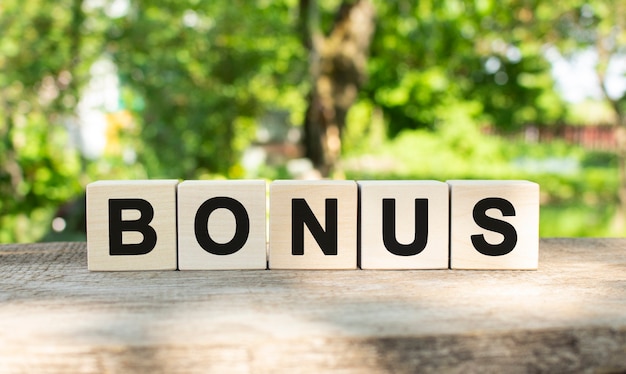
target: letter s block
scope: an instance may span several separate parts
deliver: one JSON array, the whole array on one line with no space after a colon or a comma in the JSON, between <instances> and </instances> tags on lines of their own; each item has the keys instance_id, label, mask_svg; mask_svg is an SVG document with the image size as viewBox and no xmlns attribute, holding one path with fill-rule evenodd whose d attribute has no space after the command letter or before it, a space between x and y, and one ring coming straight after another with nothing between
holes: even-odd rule
<instances>
[{"instance_id":1,"label":"letter s block","mask_svg":"<svg viewBox=\"0 0 626 374\"><path fill-rule=\"evenodd\" d=\"M98 181L87 185L87 232L88 268L92 271L156 270L175 270L177 265L176 200L176 192L177 180L145 180L129 181L122 180L118 181Z\"/></svg>"},{"instance_id":2,"label":"letter s block","mask_svg":"<svg viewBox=\"0 0 626 374\"><path fill-rule=\"evenodd\" d=\"M262 180L229 180L217 181L210 180L206 181L184 181L178 185L178 258L180 270L216 270L239 269L266 269L267 264L266 245L266 182Z\"/></svg>"},{"instance_id":3,"label":"letter s block","mask_svg":"<svg viewBox=\"0 0 626 374\"><path fill-rule=\"evenodd\" d=\"M538 269L539 223L539 184L527 181L452 180L447 182L450 187L450 265L451 269L514 269L527 270Z\"/></svg>"}]
</instances>

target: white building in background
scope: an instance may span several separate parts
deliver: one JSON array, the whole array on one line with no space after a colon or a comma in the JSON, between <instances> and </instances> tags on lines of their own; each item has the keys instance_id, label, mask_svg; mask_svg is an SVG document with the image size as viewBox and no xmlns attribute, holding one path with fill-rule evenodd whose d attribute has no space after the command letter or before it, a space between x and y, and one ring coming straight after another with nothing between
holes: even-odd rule
<instances>
[{"instance_id":1,"label":"white building in background","mask_svg":"<svg viewBox=\"0 0 626 374\"><path fill-rule=\"evenodd\" d=\"M104 153L107 145L107 127L109 124L107 118L107 113L112 113L120 110L120 85L115 64L108 58L102 57L93 64L90 70L91 78L88 84L83 91L77 106L78 126L79 135L77 139L82 153L87 157L93 159L101 157Z\"/></svg>"},{"instance_id":2,"label":"white building in background","mask_svg":"<svg viewBox=\"0 0 626 374\"><path fill-rule=\"evenodd\" d=\"M73 143L87 159L97 159L107 155L122 156L125 162L129 164L136 160L136 154L134 150L122 144L120 140L122 132L131 129L133 125L132 114L123 108L121 97L121 90L117 67L110 58L103 56L94 63L90 70L90 80L81 93L81 96L76 108L76 119L67 125Z\"/></svg>"}]
</instances>

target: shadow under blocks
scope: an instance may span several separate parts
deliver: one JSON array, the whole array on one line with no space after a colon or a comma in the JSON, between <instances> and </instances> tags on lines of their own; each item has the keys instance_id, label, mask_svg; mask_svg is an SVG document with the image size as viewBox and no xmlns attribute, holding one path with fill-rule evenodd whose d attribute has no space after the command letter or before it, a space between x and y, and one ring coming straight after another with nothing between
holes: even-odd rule
<instances>
[{"instance_id":1,"label":"shadow under blocks","mask_svg":"<svg viewBox=\"0 0 626 374\"><path fill-rule=\"evenodd\" d=\"M538 268L539 226L539 185L531 181L508 180L451 180L446 182L427 180L319 181L279 180L268 183L263 180L178 181L174 180L117 180L92 182L87 187L87 229L88 269L94 271L293 269L507 269L533 270Z\"/></svg>"}]
</instances>

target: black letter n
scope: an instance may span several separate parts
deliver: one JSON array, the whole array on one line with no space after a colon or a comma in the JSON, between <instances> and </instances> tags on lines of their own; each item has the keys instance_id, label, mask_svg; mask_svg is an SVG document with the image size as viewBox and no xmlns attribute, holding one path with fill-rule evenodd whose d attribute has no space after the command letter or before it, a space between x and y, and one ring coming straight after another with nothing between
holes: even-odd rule
<instances>
[{"instance_id":1,"label":"black letter n","mask_svg":"<svg viewBox=\"0 0 626 374\"><path fill-rule=\"evenodd\" d=\"M325 231L321 226L307 203L304 199L292 199L292 255L304 255L304 225L306 224L322 251L326 255L337 255L338 238L337 215L337 199L325 199Z\"/></svg>"},{"instance_id":2,"label":"black letter n","mask_svg":"<svg viewBox=\"0 0 626 374\"><path fill-rule=\"evenodd\" d=\"M110 255L141 255L149 253L156 246L157 238L156 231L149 224L152 220L154 216L154 211L152 206L148 201L141 199L109 199L109 249ZM122 243L122 233L125 231L132 231L141 233L143 236L143 241L139 243L129 244ZM138 210L141 216L136 220L122 220L122 210Z\"/></svg>"}]
</instances>

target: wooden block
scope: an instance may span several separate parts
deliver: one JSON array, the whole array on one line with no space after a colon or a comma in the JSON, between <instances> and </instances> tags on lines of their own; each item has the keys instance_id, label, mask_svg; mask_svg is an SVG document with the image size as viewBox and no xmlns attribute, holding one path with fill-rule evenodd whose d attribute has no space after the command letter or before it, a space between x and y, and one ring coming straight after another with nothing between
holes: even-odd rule
<instances>
[{"instance_id":1,"label":"wooden block","mask_svg":"<svg viewBox=\"0 0 626 374\"><path fill-rule=\"evenodd\" d=\"M358 181L360 201L360 263L361 269L447 269L449 264L448 239L449 210L448 209L449 193L447 184L439 181Z\"/></svg>"},{"instance_id":2,"label":"wooden block","mask_svg":"<svg viewBox=\"0 0 626 374\"><path fill-rule=\"evenodd\" d=\"M176 192L177 180L145 180L127 181L99 181L87 185L87 227L88 269L94 271L147 270L175 270L177 261L176 232Z\"/></svg>"},{"instance_id":3,"label":"wooden block","mask_svg":"<svg viewBox=\"0 0 626 374\"><path fill-rule=\"evenodd\" d=\"M539 184L527 181L513 181L448 180L450 187L450 235L451 269L538 269L539 216Z\"/></svg>"},{"instance_id":4,"label":"wooden block","mask_svg":"<svg viewBox=\"0 0 626 374\"><path fill-rule=\"evenodd\" d=\"M269 269L356 269L357 261L357 203L358 199L356 182L352 181L275 181L270 184L270 226Z\"/></svg>"},{"instance_id":5,"label":"wooden block","mask_svg":"<svg viewBox=\"0 0 626 374\"><path fill-rule=\"evenodd\" d=\"M184 181L178 185L178 258L180 270L243 269L267 269L266 242L266 182L262 180L225 180L223 181Z\"/></svg>"}]
</instances>

